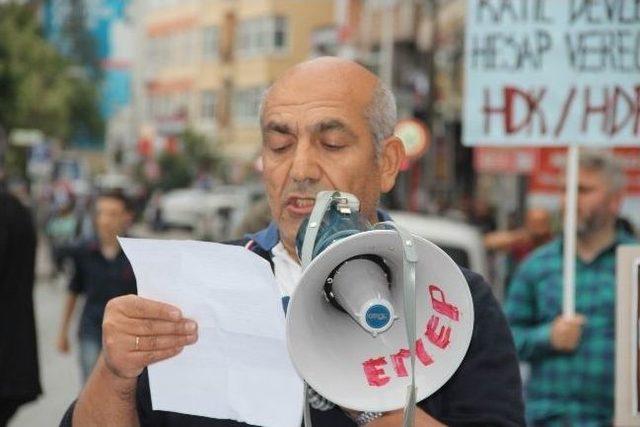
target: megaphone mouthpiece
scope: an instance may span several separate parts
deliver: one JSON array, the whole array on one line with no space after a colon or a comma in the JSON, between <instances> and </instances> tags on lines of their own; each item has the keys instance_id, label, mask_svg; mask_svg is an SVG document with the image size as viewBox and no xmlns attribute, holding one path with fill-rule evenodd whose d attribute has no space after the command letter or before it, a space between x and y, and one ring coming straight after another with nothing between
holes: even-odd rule
<instances>
[{"instance_id":1,"label":"megaphone mouthpiece","mask_svg":"<svg viewBox=\"0 0 640 427\"><path fill-rule=\"evenodd\" d=\"M397 317L392 303L389 290L390 282L388 268L383 269L384 262L378 257L364 255L351 258L342 263L334 269L327 279L327 283L331 285L330 296L334 298L336 304L349 315L365 330L375 336L389 329Z\"/></svg>"}]
</instances>

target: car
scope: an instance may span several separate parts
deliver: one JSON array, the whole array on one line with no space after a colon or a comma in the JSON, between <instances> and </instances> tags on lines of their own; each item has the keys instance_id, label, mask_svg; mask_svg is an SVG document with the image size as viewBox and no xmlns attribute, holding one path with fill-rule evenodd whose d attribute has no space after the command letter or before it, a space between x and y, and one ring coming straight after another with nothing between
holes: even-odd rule
<instances>
[{"instance_id":1,"label":"car","mask_svg":"<svg viewBox=\"0 0 640 427\"><path fill-rule=\"evenodd\" d=\"M477 228L468 224L446 218L403 211L392 211L388 213L395 222L417 236L422 237L435 244L451 257L458 265L465 267L487 278L489 273L487 257L481 233ZM494 294L499 295L495 288Z\"/></svg>"},{"instance_id":2,"label":"car","mask_svg":"<svg viewBox=\"0 0 640 427\"><path fill-rule=\"evenodd\" d=\"M250 204L257 198L253 186L219 186L211 190L193 188L173 190L163 195L160 200L159 205L163 224L169 228L174 227L192 230L194 238L202 240L222 241L228 239L233 228L239 224L243 216L248 211Z\"/></svg>"}]
</instances>

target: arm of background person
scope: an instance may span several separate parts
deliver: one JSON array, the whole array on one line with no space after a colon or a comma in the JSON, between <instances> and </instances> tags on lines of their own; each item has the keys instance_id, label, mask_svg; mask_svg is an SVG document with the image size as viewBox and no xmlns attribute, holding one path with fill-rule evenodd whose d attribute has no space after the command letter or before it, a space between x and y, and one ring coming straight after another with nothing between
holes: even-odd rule
<instances>
[{"instance_id":1,"label":"arm of background person","mask_svg":"<svg viewBox=\"0 0 640 427\"><path fill-rule=\"evenodd\" d=\"M67 297L65 303L57 344L58 351L64 353L68 353L70 349L69 340L69 330L73 313L74 312L78 296L78 295L70 291L67 293Z\"/></svg>"},{"instance_id":2,"label":"arm of background person","mask_svg":"<svg viewBox=\"0 0 640 427\"><path fill-rule=\"evenodd\" d=\"M535 270L529 258L519 266L511 282L505 305L505 312L512 331L518 356L523 360L530 361L544 356L553 351L550 340L552 327L552 323L539 323L536 318L536 307L540 302L536 301L536 283Z\"/></svg>"},{"instance_id":3,"label":"arm of background person","mask_svg":"<svg viewBox=\"0 0 640 427\"><path fill-rule=\"evenodd\" d=\"M500 306L494 297L489 286L479 275L463 269L472 294L474 306L474 328L470 345L463 362L448 382L432 396L418 403L425 411L434 415L441 422L447 425L516 427L525 425L520 376L518 362L510 330Z\"/></svg>"},{"instance_id":4,"label":"arm of background person","mask_svg":"<svg viewBox=\"0 0 640 427\"><path fill-rule=\"evenodd\" d=\"M67 353L70 347L68 338L71 319L76 306L78 295L85 291L85 287L83 281L82 265L79 258L82 256L82 248L78 247L73 249L70 253L74 268L73 269L73 274L69 282L67 297L65 301L65 305L63 312L57 343L58 350L63 353Z\"/></svg>"},{"instance_id":5,"label":"arm of background person","mask_svg":"<svg viewBox=\"0 0 640 427\"><path fill-rule=\"evenodd\" d=\"M487 250L492 250L505 251L510 249L517 244L526 241L528 234L525 229L521 228L522 229L510 230L505 230L489 232L484 235L484 244Z\"/></svg>"}]
</instances>

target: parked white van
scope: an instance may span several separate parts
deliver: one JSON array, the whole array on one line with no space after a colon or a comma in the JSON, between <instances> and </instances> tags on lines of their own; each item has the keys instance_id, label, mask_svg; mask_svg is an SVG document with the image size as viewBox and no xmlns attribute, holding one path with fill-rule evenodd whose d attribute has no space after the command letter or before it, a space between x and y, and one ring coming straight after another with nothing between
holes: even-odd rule
<instances>
[{"instance_id":1,"label":"parked white van","mask_svg":"<svg viewBox=\"0 0 640 427\"><path fill-rule=\"evenodd\" d=\"M459 265L470 269L487 279L489 271L487 258L482 236L478 229L468 224L440 217L401 211L391 211L389 213L392 219L407 230L434 243L444 251ZM494 289L495 296L501 294Z\"/></svg>"}]
</instances>

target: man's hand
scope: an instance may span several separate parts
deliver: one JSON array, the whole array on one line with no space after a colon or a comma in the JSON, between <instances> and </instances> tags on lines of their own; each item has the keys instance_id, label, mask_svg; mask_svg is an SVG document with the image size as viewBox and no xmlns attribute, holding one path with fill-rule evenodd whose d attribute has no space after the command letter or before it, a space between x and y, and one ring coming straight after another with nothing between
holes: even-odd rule
<instances>
[{"instance_id":1,"label":"man's hand","mask_svg":"<svg viewBox=\"0 0 640 427\"><path fill-rule=\"evenodd\" d=\"M172 357L181 352L185 345L189 345L195 343L197 339L197 326L195 322L184 318L179 310L175 307L167 304L146 299L133 295L127 295L110 300L105 309L103 321L103 350L105 363L110 372L120 378L133 379L140 375L144 368L152 363Z\"/></svg>"},{"instance_id":2,"label":"man's hand","mask_svg":"<svg viewBox=\"0 0 640 427\"><path fill-rule=\"evenodd\" d=\"M564 352L572 352L578 345L580 341L583 326L585 322L585 317L581 315L567 316L560 315L552 322L551 337L550 339L552 347L556 350Z\"/></svg>"}]
</instances>

